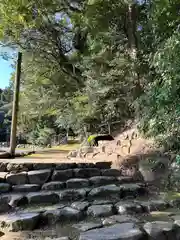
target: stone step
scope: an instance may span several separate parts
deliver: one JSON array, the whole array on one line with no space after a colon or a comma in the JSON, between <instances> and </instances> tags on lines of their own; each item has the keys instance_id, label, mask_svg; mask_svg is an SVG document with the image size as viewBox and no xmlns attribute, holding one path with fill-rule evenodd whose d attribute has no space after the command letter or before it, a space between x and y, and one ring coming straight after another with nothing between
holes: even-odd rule
<instances>
[{"instance_id":1,"label":"stone step","mask_svg":"<svg viewBox=\"0 0 180 240\"><path fill-rule=\"evenodd\" d=\"M26 172L34 170L54 169L59 170L65 170L77 168L91 168L106 169L110 169L111 167L112 162L106 161L101 161L94 163L56 163L58 164L50 163L21 163L13 162L13 160L10 161L12 162L0 162L0 172L21 172L25 171Z\"/></svg>"},{"instance_id":2,"label":"stone step","mask_svg":"<svg viewBox=\"0 0 180 240\"><path fill-rule=\"evenodd\" d=\"M88 200L90 201L101 198L104 199L123 199L127 197L132 197L134 198L139 196L143 196L148 194L147 188L143 184L139 183L128 183L119 185L113 184L95 187L85 187L77 188L71 188L59 191L60 190L52 191L45 191L31 192L17 193L19 194L13 193L1 194L0 202L8 204L13 207L25 205L30 204L54 204L59 203L63 201ZM36 186L31 186L34 187Z\"/></svg>"},{"instance_id":3,"label":"stone step","mask_svg":"<svg viewBox=\"0 0 180 240\"><path fill-rule=\"evenodd\" d=\"M77 229L81 232L85 232L90 230L99 228L103 229L110 225L126 223L128 222L131 223L144 225L147 233L150 226L143 223L147 222L143 220L144 213L149 214L151 209L164 209L164 210L170 206L167 202L161 200L139 201L135 201L121 202L103 200L99 201L95 200L93 201L78 201L70 203L58 204L46 206L38 206L24 209L20 209L13 213L6 214L0 215L0 229L2 232L9 231L24 231L37 229L47 225L52 226L56 223L61 222L59 223L68 224L72 221L73 228ZM180 215L176 216L172 216L172 220L176 226L180 226ZM82 233L81 237L87 236ZM89 239L96 239L94 238L86 238ZM89 218L91 220L89 223Z\"/></svg>"},{"instance_id":4,"label":"stone step","mask_svg":"<svg viewBox=\"0 0 180 240\"><path fill-rule=\"evenodd\" d=\"M153 222L148 222L143 225L144 226L136 224L138 223L131 222L117 223L111 226L104 227L100 228L97 224L97 228L86 231L81 231L80 234L79 240L91 240L89 239L98 240L147 240L145 239L152 240L158 239L165 240L180 240L179 236L180 228L175 222L161 221L155 221ZM88 226L87 222L86 225Z\"/></svg>"},{"instance_id":5,"label":"stone step","mask_svg":"<svg viewBox=\"0 0 180 240\"><path fill-rule=\"evenodd\" d=\"M0 175L0 182L3 183L7 183L11 185L36 184L41 185L42 185L48 182L53 181L66 181L73 178L89 178L97 176L107 177L119 177L121 176L121 172L119 170L115 169L109 169L89 168L75 168L73 169L59 170L47 169L39 170L27 171L29 172L24 171L16 173L10 172L1 172Z\"/></svg>"},{"instance_id":6,"label":"stone step","mask_svg":"<svg viewBox=\"0 0 180 240\"><path fill-rule=\"evenodd\" d=\"M81 222L78 224L63 226L63 230L61 233L61 226L57 226L60 228L59 232L57 228L51 229L44 229L32 231L25 231L17 233L11 232L6 234L6 235L0 238L3 240L10 240L8 239L17 240L28 240L32 239L45 240L102 240L151 240L159 239L164 240L179 240L179 234L180 228L176 221L159 221L147 222L142 224L132 221L125 216L122 216L127 220L124 222L119 221L111 223L109 226L104 226L101 221L91 221Z\"/></svg>"},{"instance_id":7,"label":"stone step","mask_svg":"<svg viewBox=\"0 0 180 240\"><path fill-rule=\"evenodd\" d=\"M51 180L47 182L47 179L49 179L50 174L49 170L41 170L34 174L33 170L33 175L29 174L30 179L31 179L30 183L26 183L27 181L22 180L24 173L19 173L15 175L11 175L11 181L9 177L7 180L9 182L0 183L0 193L17 192L34 192L42 190L46 190L53 191L66 189L71 188L76 188L89 187L105 185L114 183L119 184L134 182L134 180L132 177L120 176L116 177L114 176L95 176L88 178L71 178L65 181L51 181ZM18 183L20 184L15 185L13 184ZM67 169L66 172L68 171Z\"/></svg>"}]
</instances>

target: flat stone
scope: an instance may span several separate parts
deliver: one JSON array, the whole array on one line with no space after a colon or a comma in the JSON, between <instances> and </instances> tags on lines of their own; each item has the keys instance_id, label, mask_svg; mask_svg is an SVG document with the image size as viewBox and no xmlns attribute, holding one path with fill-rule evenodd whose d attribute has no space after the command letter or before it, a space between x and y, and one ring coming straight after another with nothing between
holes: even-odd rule
<instances>
[{"instance_id":1,"label":"flat stone","mask_svg":"<svg viewBox=\"0 0 180 240\"><path fill-rule=\"evenodd\" d=\"M16 194L14 195L15 194L11 195L9 203L10 206L15 207L23 206L27 204L28 204L28 200L27 197L24 196L20 194Z\"/></svg>"},{"instance_id":2,"label":"flat stone","mask_svg":"<svg viewBox=\"0 0 180 240\"><path fill-rule=\"evenodd\" d=\"M121 175L121 172L119 170L115 169L104 169L106 170L101 170L102 176L112 176L116 177Z\"/></svg>"},{"instance_id":3,"label":"flat stone","mask_svg":"<svg viewBox=\"0 0 180 240\"><path fill-rule=\"evenodd\" d=\"M110 168L112 164L112 162L108 162L104 161L105 162L96 162L95 166L100 169L110 169Z\"/></svg>"},{"instance_id":4,"label":"flat stone","mask_svg":"<svg viewBox=\"0 0 180 240\"><path fill-rule=\"evenodd\" d=\"M94 188L89 192L88 197L92 198L95 197L104 197L114 195L118 195L120 192L120 188L113 184L112 185L108 185L95 188Z\"/></svg>"},{"instance_id":5,"label":"flat stone","mask_svg":"<svg viewBox=\"0 0 180 240\"><path fill-rule=\"evenodd\" d=\"M126 183L128 184L124 184L120 185L120 194L121 198L124 198L130 196L136 197L141 196L143 196L147 194L147 189L143 186L141 184L131 183Z\"/></svg>"},{"instance_id":6,"label":"flat stone","mask_svg":"<svg viewBox=\"0 0 180 240\"><path fill-rule=\"evenodd\" d=\"M42 186L42 190L61 190L65 188L66 186L67 185L63 182L57 181L53 182L50 182L46 183Z\"/></svg>"},{"instance_id":7,"label":"flat stone","mask_svg":"<svg viewBox=\"0 0 180 240\"><path fill-rule=\"evenodd\" d=\"M8 163L7 167L7 171L10 172L15 172L13 173L25 171L26 172L32 169L33 165L34 164L28 163Z\"/></svg>"},{"instance_id":8,"label":"flat stone","mask_svg":"<svg viewBox=\"0 0 180 240\"><path fill-rule=\"evenodd\" d=\"M112 183L116 182L116 178L115 177L107 176L94 176L96 177L91 177L89 180L91 185L99 186L108 184L112 184Z\"/></svg>"},{"instance_id":9,"label":"flat stone","mask_svg":"<svg viewBox=\"0 0 180 240\"><path fill-rule=\"evenodd\" d=\"M27 196L29 204L34 204L49 203L54 204L58 203L60 199L59 198L58 194L50 192L39 192L35 193L29 193Z\"/></svg>"},{"instance_id":10,"label":"flat stone","mask_svg":"<svg viewBox=\"0 0 180 240\"><path fill-rule=\"evenodd\" d=\"M84 217L83 212L73 208L69 207L64 207L66 208L60 209L59 221L67 221L80 220Z\"/></svg>"},{"instance_id":11,"label":"flat stone","mask_svg":"<svg viewBox=\"0 0 180 240\"><path fill-rule=\"evenodd\" d=\"M137 203L141 205L143 208L145 213L146 212L157 211L161 211L166 210L169 206L169 205L166 201L160 200L151 200L149 201L135 201L135 203Z\"/></svg>"},{"instance_id":12,"label":"flat stone","mask_svg":"<svg viewBox=\"0 0 180 240\"><path fill-rule=\"evenodd\" d=\"M84 232L87 231L94 229L101 228L103 226L102 223L98 222L100 223L90 222L82 222L78 224L75 224L72 226L80 231Z\"/></svg>"},{"instance_id":13,"label":"flat stone","mask_svg":"<svg viewBox=\"0 0 180 240\"><path fill-rule=\"evenodd\" d=\"M89 187L89 180L85 179L77 178L72 178L74 179L69 179L66 183L67 188L78 188Z\"/></svg>"},{"instance_id":14,"label":"flat stone","mask_svg":"<svg viewBox=\"0 0 180 240\"><path fill-rule=\"evenodd\" d=\"M91 230L86 232L82 232L80 235L80 236L79 240L142 240L143 238L143 234L141 230L132 223L124 223L120 224L115 224L114 226L106 227L98 229Z\"/></svg>"},{"instance_id":15,"label":"flat stone","mask_svg":"<svg viewBox=\"0 0 180 240\"><path fill-rule=\"evenodd\" d=\"M173 223L169 222L157 221L153 221L155 222L149 222L145 224L144 225L144 229L150 238L151 237L153 239L163 240L170 239L176 239L176 234L174 230Z\"/></svg>"},{"instance_id":16,"label":"flat stone","mask_svg":"<svg viewBox=\"0 0 180 240\"><path fill-rule=\"evenodd\" d=\"M87 214L94 217L106 217L112 215L114 212L115 214L115 211L113 207L114 206L110 204L108 205L94 205L89 207L87 211Z\"/></svg>"},{"instance_id":17,"label":"flat stone","mask_svg":"<svg viewBox=\"0 0 180 240\"><path fill-rule=\"evenodd\" d=\"M56 164L56 170L64 170L73 169L77 167L77 164L75 163L58 163L60 164Z\"/></svg>"},{"instance_id":18,"label":"flat stone","mask_svg":"<svg viewBox=\"0 0 180 240\"><path fill-rule=\"evenodd\" d=\"M60 213L60 209L49 209L42 213L42 218L43 224L55 224L59 219Z\"/></svg>"},{"instance_id":19,"label":"flat stone","mask_svg":"<svg viewBox=\"0 0 180 240\"><path fill-rule=\"evenodd\" d=\"M74 174L75 177L78 178L87 178L88 176L88 171L85 170L87 169L77 168L73 170Z\"/></svg>"},{"instance_id":20,"label":"flat stone","mask_svg":"<svg viewBox=\"0 0 180 240\"><path fill-rule=\"evenodd\" d=\"M4 215L0 216L0 225L1 229L5 230L6 231L10 231L15 232L19 231L32 230L36 228L39 222L40 216L40 214L38 213L13 213L15 214Z\"/></svg>"},{"instance_id":21,"label":"flat stone","mask_svg":"<svg viewBox=\"0 0 180 240\"><path fill-rule=\"evenodd\" d=\"M90 203L85 201L84 202L76 201L78 202L73 202L71 205L71 207L78 210L83 211L87 210L87 209L90 205Z\"/></svg>"},{"instance_id":22,"label":"flat stone","mask_svg":"<svg viewBox=\"0 0 180 240\"><path fill-rule=\"evenodd\" d=\"M80 199L84 199L86 196L87 191L84 189L67 189L69 190L65 190L59 193L60 200L67 201L65 200L70 201L75 201Z\"/></svg>"},{"instance_id":23,"label":"flat stone","mask_svg":"<svg viewBox=\"0 0 180 240\"><path fill-rule=\"evenodd\" d=\"M8 173L6 172L0 172L0 183L1 183L5 182L6 176Z\"/></svg>"},{"instance_id":24,"label":"flat stone","mask_svg":"<svg viewBox=\"0 0 180 240\"><path fill-rule=\"evenodd\" d=\"M88 170L88 177L98 176L102 174L101 173L100 169L96 168L89 168L85 169Z\"/></svg>"},{"instance_id":25,"label":"flat stone","mask_svg":"<svg viewBox=\"0 0 180 240\"><path fill-rule=\"evenodd\" d=\"M100 170L97 168L77 168L73 170L74 172L75 177L78 178L87 178L95 176L100 176L101 174Z\"/></svg>"},{"instance_id":26,"label":"flat stone","mask_svg":"<svg viewBox=\"0 0 180 240\"><path fill-rule=\"evenodd\" d=\"M49 179L51 175L51 170L45 169L46 170L41 170L29 171L28 174L29 183L32 184L38 184L40 185L46 183Z\"/></svg>"},{"instance_id":27,"label":"flat stone","mask_svg":"<svg viewBox=\"0 0 180 240\"><path fill-rule=\"evenodd\" d=\"M116 206L117 212L120 214L131 214L142 213L143 211L142 206L138 204L131 202L119 202L114 206Z\"/></svg>"},{"instance_id":28,"label":"flat stone","mask_svg":"<svg viewBox=\"0 0 180 240\"><path fill-rule=\"evenodd\" d=\"M65 208L55 210L51 210L47 211L42 214L42 217L46 224L47 223L51 223L49 224L55 223L59 221L61 222L66 221L81 220L83 216L83 213L80 211L76 209L74 209L70 207L63 207Z\"/></svg>"},{"instance_id":29,"label":"flat stone","mask_svg":"<svg viewBox=\"0 0 180 240\"><path fill-rule=\"evenodd\" d=\"M27 173L28 172L22 172L18 173L10 173L6 175L6 179L7 183L8 183L12 185L17 185L26 184L28 182Z\"/></svg>"},{"instance_id":30,"label":"flat stone","mask_svg":"<svg viewBox=\"0 0 180 240\"><path fill-rule=\"evenodd\" d=\"M137 223L135 222L139 222L139 220L133 216L121 215L115 215L111 216L107 218L105 218L102 222L104 226L108 225L112 225L118 223L132 222Z\"/></svg>"},{"instance_id":31,"label":"flat stone","mask_svg":"<svg viewBox=\"0 0 180 240\"><path fill-rule=\"evenodd\" d=\"M0 164L0 172L6 172L7 171L7 167L8 163L2 162Z\"/></svg>"},{"instance_id":32,"label":"flat stone","mask_svg":"<svg viewBox=\"0 0 180 240\"><path fill-rule=\"evenodd\" d=\"M73 170L71 169L67 169L69 170L55 170L52 176L52 181L65 181L73 177Z\"/></svg>"},{"instance_id":33,"label":"flat stone","mask_svg":"<svg viewBox=\"0 0 180 240\"><path fill-rule=\"evenodd\" d=\"M25 184L21 185L16 185L12 186L12 190L15 192L25 192L23 193L27 192L29 193L30 192L35 192L40 190L40 185L36 184Z\"/></svg>"},{"instance_id":34,"label":"flat stone","mask_svg":"<svg viewBox=\"0 0 180 240\"><path fill-rule=\"evenodd\" d=\"M0 183L0 193L6 193L10 191L11 189L11 185L7 183Z\"/></svg>"},{"instance_id":35,"label":"flat stone","mask_svg":"<svg viewBox=\"0 0 180 240\"><path fill-rule=\"evenodd\" d=\"M94 168L95 166L95 164L91 163L77 163L77 168Z\"/></svg>"},{"instance_id":36,"label":"flat stone","mask_svg":"<svg viewBox=\"0 0 180 240\"><path fill-rule=\"evenodd\" d=\"M50 170L54 168L55 166L55 164L51 163L37 163L33 164L33 169L36 170L46 170L44 169L49 170Z\"/></svg>"}]
</instances>

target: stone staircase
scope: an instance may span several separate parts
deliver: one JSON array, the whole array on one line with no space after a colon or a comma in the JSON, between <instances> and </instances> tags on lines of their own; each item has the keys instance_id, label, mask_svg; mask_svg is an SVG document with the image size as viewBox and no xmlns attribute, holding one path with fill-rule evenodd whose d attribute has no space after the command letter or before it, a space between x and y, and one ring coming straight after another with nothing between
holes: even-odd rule
<instances>
[{"instance_id":1,"label":"stone staircase","mask_svg":"<svg viewBox=\"0 0 180 240\"><path fill-rule=\"evenodd\" d=\"M175 202L169 202L157 199L150 194L145 183L137 181L131 177L125 176L118 169L111 169L111 162L99 162L95 163L71 163L49 164L38 163L34 164L28 163L21 164L15 163L0 163L0 229L5 235L9 232L30 231L30 235L18 239L51 239L64 240L68 239L91 240L133 240L156 239L160 238L162 240L171 239L176 240L180 239L180 215L174 214L167 215L167 221L161 221L149 222L144 219L153 211L164 211L169 208L174 206ZM43 237L43 233L47 228L52 229L54 225L67 230L65 235L62 230L56 231L55 235L51 234L47 237ZM42 229L41 237L36 235L36 229ZM9 239L14 239L10 236Z\"/></svg>"}]
</instances>

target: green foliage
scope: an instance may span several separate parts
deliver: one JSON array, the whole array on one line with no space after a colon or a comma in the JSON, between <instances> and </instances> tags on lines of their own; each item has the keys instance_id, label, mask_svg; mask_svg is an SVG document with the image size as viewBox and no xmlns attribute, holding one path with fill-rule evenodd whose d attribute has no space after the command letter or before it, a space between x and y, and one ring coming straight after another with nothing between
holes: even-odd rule
<instances>
[{"instance_id":1,"label":"green foliage","mask_svg":"<svg viewBox=\"0 0 180 240\"><path fill-rule=\"evenodd\" d=\"M128 118L138 118L140 122L139 128L147 137L155 137L160 144L164 144L168 149L179 149L180 135L179 127L180 111L179 103L180 99L179 89L180 64L179 4L178 0L170 1L165 0L159 1L105 0L61 1L57 0L47 1L38 0L22 1L8 1L0 0L0 13L1 19L0 26L1 40L5 44L18 47L23 51L22 80L19 121L19 132L26 134L31 141L41 144L46 144L53 133L58 134L61 128L67 129L72 128L81 134L85 127L92 133L99 131L97 126L118 120L122 126ZM0 108L9 109L9 105L0 102ZM2 100L8 104L12 101Z\"/></svg>"},{"instance_id":2,"label":"green foliage","mask_svg":"<svg viewBox=\"0 0 180 240\"><path fill-rule=\"evenodd\" d=\"M180 99L179 88L179 76L180 70L179 65L180 43L179 45L180 37L179 32L174 32L174 34L161 44L161 48L159 48L153 57L152 64L156 71L156 76L153 82L149 84L146 90L146 94L140 98L140 104L144 103L143 104L143 109L141 119L141 127L145 132L147 136L154 136L168 148L171 149L178 149L180 146L180 142L179 135L180 131L179 124L180 114L179 103Z\"/></svg>"},{"instance_id":3,"label":"green foliage","mask_svg":"<svg viewBox=\"0 0 180 240\"><path fill-rule=\"evenodd\" d=\"M8 87L3 90L0 89L0 141L1 141L5 142L9 137L10 132L11 118L11 113L12 97L13 93L11 87Z\"/></svg>"},{"instance_id":4,"label":"green foliage","mask_svg":"<svg viewBox=\"0 0 180 240\"><path fill-rule=\"evenodd\" d=\"M27 141L31 143L38 146L46 146L51 144L51 139L52 137L55 133L54 129L45 127L42 128L38 128L33 131L30 133L29 133Z\"/></svg>"}]
</instances>

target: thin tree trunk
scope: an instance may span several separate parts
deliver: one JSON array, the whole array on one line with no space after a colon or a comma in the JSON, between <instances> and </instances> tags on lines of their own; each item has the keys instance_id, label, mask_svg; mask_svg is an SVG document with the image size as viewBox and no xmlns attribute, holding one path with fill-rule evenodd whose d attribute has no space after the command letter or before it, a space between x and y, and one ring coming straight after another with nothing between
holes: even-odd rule
<instances>
[{"instance_id":1,"label":"thin tree trunk","mask_svg":"<svg viewBox=\"0 0 180 240\"><path fill-rule=\"evenodd\" d=\"M137 30L137 8L136 10L137 5L135 4L130 4L129 6L128 4L127 17L127 21L126 19L127 25L128 44L129 50L129 55L132 61L133 66L133 70L132 72L134 80L134 84L133 95L134 99L135 99L141 94L143 89L142 88L140 80L140 75L138 71L137 72L136 64L138 60L137 57L138 49L139 41L138 43Z\"/></svg>"},{"instance_id":2,"label":"thin tree trunk","mask_svg":"<svg viewBox=\"0 0 180 240\"><path fill-rule=\"evenodd\" d=\"M136 8L135 4L130 4L132 5L128 5L127 20L128 25L127 28L128 38L129 54L132 60L136 60L137 56L137 49L136 32Z\"/></svg>"}]
</instances>

